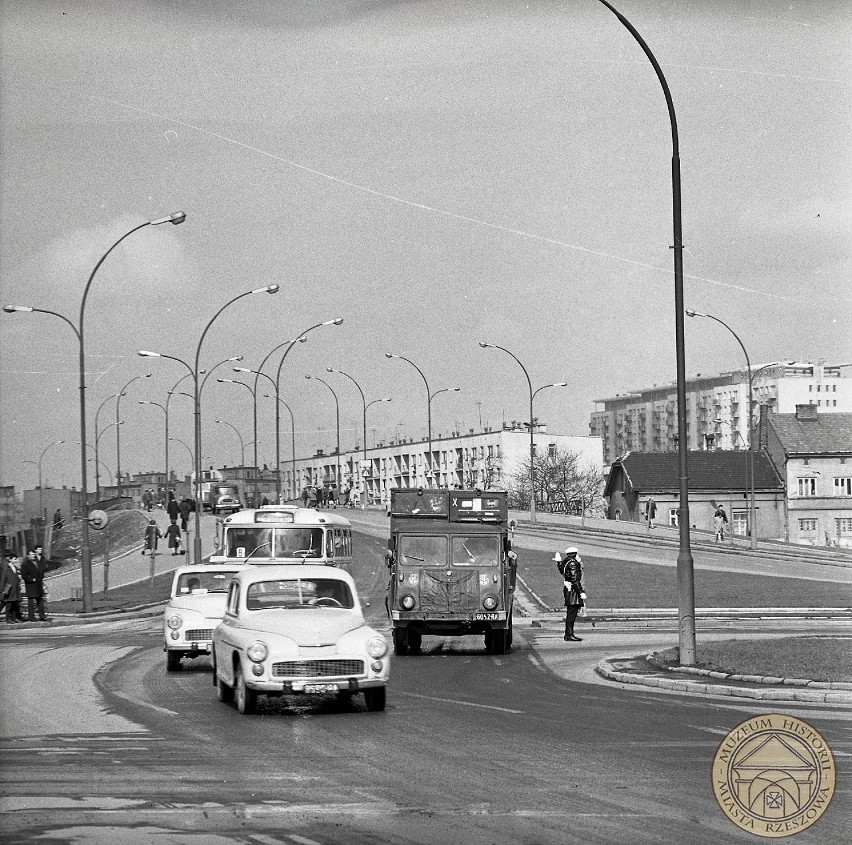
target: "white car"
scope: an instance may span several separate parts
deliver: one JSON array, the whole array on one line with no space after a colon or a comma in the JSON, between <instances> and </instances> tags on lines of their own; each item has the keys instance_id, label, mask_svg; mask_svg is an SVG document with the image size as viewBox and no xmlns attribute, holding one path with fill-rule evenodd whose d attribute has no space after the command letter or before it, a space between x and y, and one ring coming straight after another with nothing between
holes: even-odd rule
<instances>
[{"instance_id":1,"label":"white car","mask_svg":"<svg viewBox=\"0 0 852 845\"><path fill-rule=\"evenodd\" d=\"M228 589L231 579L241 567L232 565L205 565L180 567L175 572L172 584L171 597L165 608L163 619L164 647L167 657L167 672L179 671L181 658L210 654L213 630L221 620L225 609Z\"/></svg>"},{"instance_id":2,"label":"white car","mask_svg":"<svg viewBox=\"0 0 852 845\"><path fill-rule=\"evenodd\" d=\"M214 681L220 702L235 700L240 714L254 713L259 695L275 696L286 695L311 696L334 694L343 699L362 692L368 711L384 711L390 666L389 647L385 637L365 623L354 582L347 572L328 566L302 564L247 567L232 578L224 616L213 632Z\"/></svg>"}]
</instances>

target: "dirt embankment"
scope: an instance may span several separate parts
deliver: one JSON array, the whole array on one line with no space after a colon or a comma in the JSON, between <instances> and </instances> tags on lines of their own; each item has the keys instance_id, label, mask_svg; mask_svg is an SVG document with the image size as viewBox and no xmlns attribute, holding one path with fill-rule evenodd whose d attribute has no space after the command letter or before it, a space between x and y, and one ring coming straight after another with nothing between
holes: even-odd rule
<instances>
[{"instance_id":1,"label":"dirt embankment","mask_svg":"<svg viewBox=\"0 0 852 845\"><path fill-rule=\"evenodd\" d=\"M108 542L111 558L140 546L148 519L141 510L119 510L108 512L108 524L101 530L89 529L89 540L92 558L96 560L103 557ZM79 564L82 538L82 527L78 520L66 524L54 538L50 559L59 566L54 568L58 571Z\"/></svg>"}]
</instances>

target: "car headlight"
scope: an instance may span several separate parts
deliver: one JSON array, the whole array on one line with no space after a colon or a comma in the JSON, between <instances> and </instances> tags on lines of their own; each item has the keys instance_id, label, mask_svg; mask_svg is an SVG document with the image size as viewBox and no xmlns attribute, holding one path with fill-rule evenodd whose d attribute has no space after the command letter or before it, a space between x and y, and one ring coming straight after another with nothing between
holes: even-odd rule
<instances>
[{"instance_id":1,"label":"car headlight","mask_svg":"<svg viewBox=\"0 0 852 845\"><path fill-rule=\"evenodd\" d=\"M370 639L367 644L367 651L370 656L377 659L382 657L388 652L388 645L386 639L382 636L377 635Z\"/></svg>"},{"instance_id":2,"label":"car headlight","mask_svg":"<svg viewBox=\"0 0 852 845\"><path fill-rule=\"evenodd\" d=\"M401 607L406 610L411 610L415 607L416 603L414 596L410 594L406 594L401 597L400 602Z\"/></svg>"},{"instance_id":3,"label":"car headlight","mask_svg":"<svg viewBox=\"0 0 852 845\"><path fill-rule=\"evenodd\" d=\"M254 663L259 663L265 660L268 655L268 647L263 641L255 641L248 646L246 650L247 657Z\"/></svg>"},{"instance_id":4,"label":"car headlight","mask_svg":"<svg viewBox=\"0 0 852 845\"><path fill-rule=\"evenodd\" d=\"M498 601L496 597L492 595L489 595L484 598L482 603L484 608L489 611L493 610L498 606Z\"/></svg>"},{"instance_id":5,"label":"car headlight","mask_svg":"<svg viewBox=\"0 0 852 845\"><path fill-rule=\"evenodd\" d=\"M178 615L173 615L168 618L167 622L167 626L172 629L177 629L181 627L182 623L182 618Z\"/></svg>"}]
</instances>

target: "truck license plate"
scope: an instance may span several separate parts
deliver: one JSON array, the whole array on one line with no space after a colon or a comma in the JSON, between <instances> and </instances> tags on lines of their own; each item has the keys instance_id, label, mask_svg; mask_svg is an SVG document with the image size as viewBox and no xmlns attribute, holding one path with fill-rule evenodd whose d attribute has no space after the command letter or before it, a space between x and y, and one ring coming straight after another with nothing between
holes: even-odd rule
<instances>
[{"instance_id":1,"label":"truck license plate","mask_svg":"<svg viewBox=\"0 0 852 845\"><path fill-rule=\"evenodd\" d=\"M495 612L480 612L475 614L474 619L476 620L491 621L495 621L499 619L499 614Z\"/></svg>"},{"instance_id":2,"label":"truck license plate","mask_svg":"<svg viewBox=\"0 0 852 845\"><path fill-rule=\"evenodd\" d=\"M337 692L338 688L336 684L326 683L328 684L306 684L303 689L304 694L322 694L326 693Z\"/></svg>"}]
</instances>

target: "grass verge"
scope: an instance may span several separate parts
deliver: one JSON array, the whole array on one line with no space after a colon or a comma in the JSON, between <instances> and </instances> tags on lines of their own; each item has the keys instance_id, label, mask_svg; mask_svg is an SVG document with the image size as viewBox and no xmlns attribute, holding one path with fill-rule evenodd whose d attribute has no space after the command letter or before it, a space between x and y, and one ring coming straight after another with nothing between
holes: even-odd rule
<instances>
[{"instance_id":1,"label":"grass verge","mask_svg":"<svg viewBox=\"0 0 852 845\"><path fill-rule=\"evenodd\" d=\"M806 679L831 682L852 682L852 640L848 637L829 637L815 636L752 640L733 640L703 643L698 650L699 661L696 666L703 669L731 673ZM678 666L679 649L675 647L655 654L656 659L665 665Z\"/></svg>"}]
</instances>

